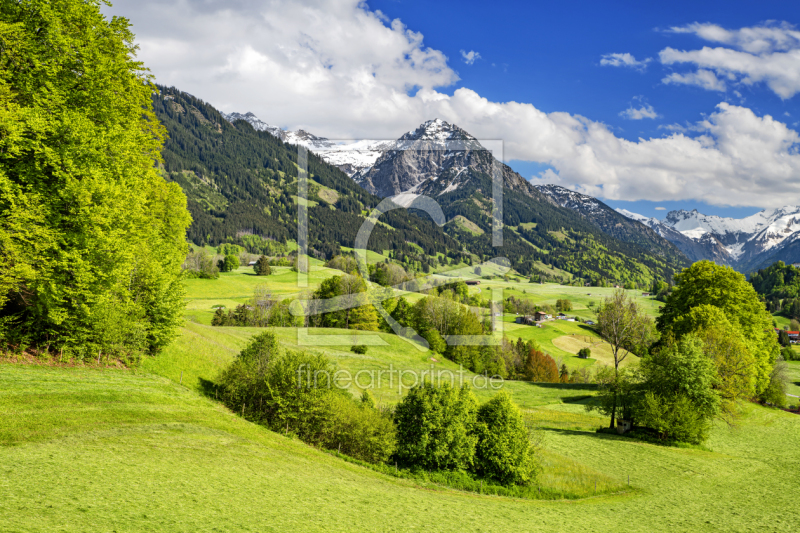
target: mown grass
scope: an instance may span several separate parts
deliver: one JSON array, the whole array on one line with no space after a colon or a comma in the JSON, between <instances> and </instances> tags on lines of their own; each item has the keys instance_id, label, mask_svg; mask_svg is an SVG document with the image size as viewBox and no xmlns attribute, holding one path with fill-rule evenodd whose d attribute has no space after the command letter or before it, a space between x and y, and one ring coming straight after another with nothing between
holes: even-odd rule
<instances>
[{"instance_id":1,"label":"mown grass","mask_svg":"<svg viewBox=\"0 0 800 533\"><path fill-rule=\"evenodd\" d=\"M797 415L748 405L738 428L714 427L706 450L656 446L576 428L586 424L577 418L559 429L545 426L557 424L556 418L542 425L541 457L544 469L540 483L550 487L591 486L623 487L622 492L566 501L535 501L474 494L391 477L347 462L251 424L173 381L133 371L0 365L0 531L418 531L422 529L433 531L795 531L800 518L797 506L800 428ZM557 404L547 408L569 413L575 406Z\"/></svg>"}]
</instances>

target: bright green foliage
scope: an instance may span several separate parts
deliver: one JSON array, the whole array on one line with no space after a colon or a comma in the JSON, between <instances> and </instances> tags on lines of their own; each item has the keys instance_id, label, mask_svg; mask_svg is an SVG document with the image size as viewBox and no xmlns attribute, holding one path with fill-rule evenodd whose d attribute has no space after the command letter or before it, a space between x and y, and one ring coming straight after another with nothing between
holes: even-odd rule
<instances>
[{"instance_id":1,"label":"bright green foliage","mask_svg":"<svg viewBox=\"0 0 800 533\"><path fill-rule=\"evenodd\" d=\"M447 343L442 337L436 329L430 328L420 333L420 334L428 343L431 350L439 354L444 353L447 348Z\"/></svg>"},{"instance_id":2,"label":"bright green foliage","mask_svg":"<svg viewBox=\"0 0 800 533\"><path fill-rule=\"evenodd\" d=\"M694 442L703 441L707 433L707 423L720 412L720 395L716 387L718 379L714 361L704 353L704 345L700 338L693 334L685 336L672 346L657 351L642 361L641 366L645 390L655 396L658 400L657 404L662 406L666 411L679 407L695 413L697 422L692 422L694 415L681 415L682 424L687 423L698 431L687 441ZM653 413L646 409L642 422L647 426ZM667 428L662 433L673 438L679 438ZM683 401L689 402L689 406L684 405Z\"/></svg>"},{"instance_id":3,"label":"bright green foliage","mask_svg":"<svg viewBox=\"0 0 800 533\"><path fill-rule=\"evenodd\" d=\"M741 333L726 320L721 321L701 331L700 335L704 345L704 352L715 364L717 372L716 388L725 402L723 407L726 412L733 413L735 408L734 403L738 400L752 398L755 394L755 359L747 347Z\"/></svg>"},{"instance_id":4,"label":"bright green foliage","mask_svg":"<svg viewBox=\"0 0 800 533\"><path fill-rule=\"evenodd\" d=\"M479 475L496 480L504 484L529 485L535 480L538 467L530 442L529 432L518 407L513 403L509 394L503 390L478 408L476 430L478 437L476 448L474 469Z\"/></svg>"},{"instance_id":5,"label":"bright green foliage","mask_svg":"<svg viewBox=\"0 0 800 533\"><path fill-rule=\"evenodd\" d=\"M367 353L368 347L368 346L361 344L357 345L353 345L350 350L351 352L362 355Z\"/></svg>"},{"instance_id":6,"label":"bright green foliage","mask_svg":"<svg viewBox=\"0 0 800 533\"><path fill-rule=\"evenodd\" d=\"M707 313L689 314L693 308L704 305L718 307L732 326L741 332L748 349L755 357L755 389L759 393L767 387L772 366L779 352L779 347L776 341L771 317L752 286L746 281L744 276L730 268L717 265L709 261L699 261L676 276L676 286L667 299L662 313L657 320L657 326L662 335L672 335L677 338L708 325Z\"/></svg>"},{"instance_id":7,"label":"bright green foliage","mask_svg":"<svg viewBox=\"0 0 800 533\"><path fill-rule=\"evenodd\" d=\"M315 313L309 319L311 326L334 327L371 331L378 331L378 315L373 306L368 303L366 296L366 285L363 279L356 275L333 276L324 280L317 291L313 293ZM336 304L342 304L347 308L337 310L325 311L330 307L340 307Z\"/></svg>"},{"instance_id":8,"label":"bright green foliage","mask_svg":"<svg viewBox=\"0 0 800 533\"><path fill-rule=\"evenodd\" d=\"M556 303L556 309L561 312L565 313L572 310L572 302L568 299L558 299Z\"/></svg>"},{"instance_id":9,"label":"bright green foliage","mask_svg":"<svg viewBox=\"0 0 800 533\"><path fill-rule=\"evenodd\" d=\"M254 337L221 376L222 396L227 405L234 411L277 432L289 432L295 434L304 441L323 448L336 449L359 459L372 462L383 462L393 453L395 444L394 428L391 417L376 410L362 400L357 402L333 383L334 368L324 356L281 350L274 333L263 333Z\"/></svg>"},{"instance_id":10,"label":"bright green foliage","mask_svg":"<svg viewBox=\"0 0 800 533\"><path fill-rule=\"evenodd\" d=\"M698 444L702 442L707 438L710 427L709 421L698 412L691 400L684 395L679 394L667 397L657 395L650 391L646 392L639 408L639 414L638 423L654 430L659 434L660 438Z\"/></svg>"},{"instance_id":11,"label":"bright green foliage","mask_svg":"<svg viewBox=\"0 0 800 533\"><path fill-rule=\"evenodd\" d=\"M239 268L240 262L238 256L231 254L227 254L224 258L220 260L218 266L220 271L225 272L231 272Z\"/></svg>"},{"instance_id":12,"label":"bright green foliage","mask_svg":"<svg viewBox=\"0 0 800 533\"><path fill-rule=\"evenodd\" d=\"M760 394L759 399L763 402L779 407L785 407L787 403L788 366L784 360L779 358L776 362L770 374L770 380L764 391Z\"/></svg>"},{"instance_id":13,"label":"bright green foliage","mask_svg":"<svg viewBox=\"0 0 800 533\"><path fill-rule=\"evenodd\" d=\"M158 350L173 338L182 306L182 290L178 278L186 252L185 231L190 221L184 196L177 184L165 184L154 163L159 160L164 131L153 114L150 98L154 88L144 67L134 59L135 45L126 18L104 19L98 1L33 1L3 2L0 8L0 258L0 338L6 341L65 347L79 357L95 356L98 350L132 356L141 349Z\"/></svg>"},{"instance_id":14,"label":"bright green foliage","mask_svg":"<svg viewBox=\"0 0 800 533\"><path fill-rule=\"evenodd\" d=\"M262 255L259 258L254 266L254 270L257 276L267 276L271 274L271 269L268 258Z\"/></svg>"},{"instance_id":15,"label":"bright green foliage","mask_svg":"<svg viewBox=\"0 0 800 533\"><path fill-rule=\"evenodd\" d=\"M431 470L447 469L460 470L468 470L473 464L476 440L474 429L476 421L477 401L468 387L456 388L445 382L437 386L428 382L411 389L407 395L398 405L395 411L395 421L397 428L397 456L403 462L409 465Z\"/></svg>"},{"instance_id":16,"label":"bright green foliage","mask_svg":"<svg viewBox=\"0 0 800 533\"><path fill-rule=\"evenodd\" d=\"M371 463L381 463L386 462L395 450L396 442L395 429L391 416L376 409L362 398L357 402L345 395L337 394L330 394L328 407L330 415L326 425L327 430L322 446Z\"/></svg>"}]
</instances>

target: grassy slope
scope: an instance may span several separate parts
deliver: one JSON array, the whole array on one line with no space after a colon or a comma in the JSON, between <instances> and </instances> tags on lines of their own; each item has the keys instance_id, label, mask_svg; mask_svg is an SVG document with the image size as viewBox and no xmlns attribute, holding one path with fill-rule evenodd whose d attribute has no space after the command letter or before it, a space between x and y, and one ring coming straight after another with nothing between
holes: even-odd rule
<instances>
[{"instance_id":1,"label":"grassy slope","mask_svg":"<svg viewBox=\"0 0 800 533\"><path fill-rule=\"evenodd\" d=\"M798 416L749 405L740 429L715 428L708 444L711 451L659 447L578 430L544 430L546 457L571 458L584 475L588 468L624 485L630 473L633 491L575 501L522 501L463 493L432 486L423 487L369 471L247 423L217 405L164 378L117 370L59 369L0 365L0 477L0 531L345 531L558 531L794 531L800 518L795 501L798 485L796 472L800 466L793 443L800 441Z\"/></svg>"}]
</instances>

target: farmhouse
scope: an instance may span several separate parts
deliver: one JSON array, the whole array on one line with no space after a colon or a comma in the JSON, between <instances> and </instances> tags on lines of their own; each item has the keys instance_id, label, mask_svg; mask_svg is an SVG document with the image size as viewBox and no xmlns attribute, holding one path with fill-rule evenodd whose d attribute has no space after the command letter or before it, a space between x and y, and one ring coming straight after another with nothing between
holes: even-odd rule
<instances>
[{"instance_id":1,"label":"farmhouse","mask_svg":"<svg viewBox=\"0 0 800 533\"><path fill-rule=\"evenodd\" d=\"M798 344L800 341L800 331L786 331L787 334L789 338L790 343L793 344ZM775 328L775 332L779 334L782 330Z\"/></svg>"},{"instance_id":2,"label":"farmhouse","mask_svg":"<svg viewBox=\"0 0 800 533\"><path fill-rule=\"evenodd\" d=\"M481 281L477 280L469 280L464 283L467 285L479 285Z\"/></svg>"}]
</instances>

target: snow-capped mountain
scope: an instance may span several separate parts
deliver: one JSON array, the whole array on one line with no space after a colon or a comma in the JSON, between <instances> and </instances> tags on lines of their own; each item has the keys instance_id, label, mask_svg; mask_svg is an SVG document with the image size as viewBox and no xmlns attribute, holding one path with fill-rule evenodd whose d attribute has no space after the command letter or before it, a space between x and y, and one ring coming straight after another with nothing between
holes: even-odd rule
<instances>
[{"instance_id":1,"label":"snow-capped mountain","mask_svg":"<svg viewBox=\"0 0 800 533\"><path fill-rule=\"evenodd\" d=\"M395 142L383 147L388 148L375 162L371 167L363 170L353 176L354 180L371 193L384 197L405 193L423 192L420 188L428 182L436 182L444 176L448 184L435 193L442 194L458 189L460 175L469 167L491 165L491 155L487 153L475 138L460 128L438 119L428 121L403 135ZM427 193L433 192L433 183L427 183ZM485 157L474 157L480 153Z\"/></svg>"},{"instance_id":2,"label":"snow-capped mountain","mask_svg":"<svg viewBox=\"0 0 800 533\"><path fill-rule=\"evenodd\" d=\"M693 260L711 259L724 264L728 264L742 271L749 271L769 261L782 259L782 255L790 254L788 248L797 246L800 241L800 206L788 206L781 208L764 210L751 216L740 219L729 218L703 214L695 210L690 211L680 210L669 212L663 222L623 210L617 210L622 214L647 225L680 248Z\"/></svg>"},{"instance_id":3,"label":"snow-capped mountain","mask_svg":"<svg viewBox=\"0 0 800 533\"><path fill-rule=\"evenodd\" d=\"M270 125L262 121L252 113L250 112L243 114L235 112L229 114L221 113L221 114L225 120L232 124L237 120L243 120L251 124L256 131L266 131L277 137L283 139L284 133L285 133L281 128Z\"/></svg>"},{"instance_id":4,"label":"snow-capped mountain","mask_svg":"<svg viewBox=\"0 0 800 533\"><path fill-rule=\"evenodd\" d=\"M330 164L338 167L349 176L351 176L372 166L381 155L393 145L394 141L357 141L335 142L323 137L317 136L302 129L295 131L287 131L275 126L270 125L262 121L251 112L243 114L237 113L223 114L224 118L231 123L237 120L244 120L251 124L256 131L266 131L287 143L304 146L321 157Z\"/></svg>"}]
</instances>

